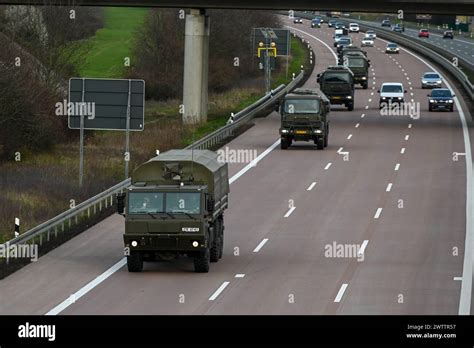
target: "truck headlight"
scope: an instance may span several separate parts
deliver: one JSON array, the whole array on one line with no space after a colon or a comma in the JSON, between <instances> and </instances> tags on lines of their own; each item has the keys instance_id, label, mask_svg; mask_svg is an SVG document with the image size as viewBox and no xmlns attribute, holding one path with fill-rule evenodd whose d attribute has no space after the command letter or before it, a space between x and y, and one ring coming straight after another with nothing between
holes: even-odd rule
<instances>
[{"instance_id":1,"label":"truck headlight","mask_svg":"<svg viewBox=\"0 0 474 348\"><path fill-rule=\"evenodd\" d=\"M428 101L431 103L435 103L435 100L431 99Z\"/></svg>"},{"instance_id":2,"label":"truck headlight","mask_svg":"<svg viewBox=\"0 0 474 348\"><path fill-rule=\"evenodd\" d=\"M347 99L352 99L352 96L348 96Z\"/></svg>"},{"instance_id":3,"label":"truck headlight","mask_svg":"<svg viewBox=\"0 0 474 348\"><path fill-rule=\"evenodd\" d=\"M382 97L382 100L386 100L386 97Z\"/></svg>"},{"instance_id":4,"label":"truck headlight","mask_svg":"<svg viewBox=\"0 0 474 348\"><path fill-rule=\"evenodd\" d=\"M131 242L131 246L133 247L137 247L138 246L138 242L134 240L134 241Z\"/></svg>"},{"instance_id":5,"label":"truck headlight","mask_svg":"<svg viewBox=\"0 0 474 348\"><path fill-rule=\"evenodd\" d=\"M366 80L367 78L366 77L362 77L362 80Z\"/></svg>"},{"instance_id":6,"label":"truck headlight","mask_svg":"<svg viewBox=\"0 0 474 348\"><path fill-rule=\"evenodd\" d=\"M398 100L402 100L403 98L402 97L398 97Z\"/></svg>"},{"instance_id":7,"label":"truck headlight","mask_svg":"<svg viewBox=\"0 0 474 348\"><path fill-rule=\"evenodd\" d=\"M281 132L285 134L289 133L288 132L288 130L286 129L282 129L282 131Z\"/></svg>"},{"instance_id":8,"label":"truck headlight","mask_svg":"<svg viewBox=\"0 0 474 348\"><path fill-rule=\"evenodd\" d=\"M193 241L192 246L196 248L196 247L200 246L199 245L198 241Z\"/></svg>"},{"instance_id":9,"label":"truck headlight","mask_svg":"<svg viewBox=\"0 0 474 348\"><path fill-rule=\"evenodd\" d=\"M314 131L316 132L314 133L321 134L322 132L322 130L318 129Z\"/></svg>"}]
</instances>

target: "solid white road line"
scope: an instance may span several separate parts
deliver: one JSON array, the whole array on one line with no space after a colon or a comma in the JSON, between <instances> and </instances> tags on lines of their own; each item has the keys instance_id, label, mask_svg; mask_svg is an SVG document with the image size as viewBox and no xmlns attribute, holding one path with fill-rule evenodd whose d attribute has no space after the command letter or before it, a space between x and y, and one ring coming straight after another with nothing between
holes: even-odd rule
<instances>
[{"instance_id":1,"label":"solid white road line","mask_svg":"<svg viewBox=\"0 0 474 348\"><path fill-rule=\"evenodd\" d=\"M253 251L255 253L259 252L263 246L267 243L268 239L266 238L262 240L259 244Z\"/></svg>"},{"instance_id":2,"label":"solid white road line","mask_svg":"<svg viewBox=\"0 0 474 348\"><path fill-rule=\"evenodd\" d=\"M332 163L330 163L332 162L328 163L324 169L325 170L327 170L331 167Z\"/></svg>"},{"instance_id":3,"label":"solid white road line","mask_svg":"<svg viewBox=\"0 0 474 348\"><path fill-rule=\"evenodd\" d=\"M334 301L335 303L339 303L341 300L345 292L348 285L347 283L343 283Z\"/></svg>"},{"instance_id":4,"label":"solid white road line","mask_svg":"<svg viewBox=\"0 0 474 348\"><path fill-rule=\"evenodd\" d=\"M285 26L291 29L295 30L304 34L318 41L323 44L326 48L328 48L334 57L337 65L338 60L338 56L337 55L331 47L326 43L320 39L306 32L290 26Z\"/></svg>"},{"instance_id":5,"label":"solid white road line","mask_svg":"<svg viewBox=\"0 0 474 348\"><path fill-rule=\"evenodd\" d=\"M365 251L366 248L369 242L368 240L364 240L358 253L358 255L364 255Z\"/></svg>"},{"instance_id":6,"label":"solid white road line","mask_svg":"<svg viewBox=\"0 0 474 348\"><path fill-rule=\"evenodd\" d=\"M231 184L238 179L248 171L252 168L254 167L265 157L278 146L280 145L280 139L276 141L268 148L258 156L232 177L229 180L229 184Z\"/></svg>"},{"instance_id":7,"label":"solid white road line","mask_svg":"<svg viewBox=\"0 0 474 348\"><path fill-rule=\"evenodd\" d=\"M374 216L374 219L379 219L380 216L383 209L384 208L378 208Z\"/></svg>"},{"instance_id":8,"label":"solid white road line","mask_svg":"<svg viewBox=\"0 0 474 348\"><path fill-rule=\"evenodd\" d=\"M69 298L58 305L44 315L57 315L86 294L104 281L121 268L126 264L126 258L122 258L122 259L110 268L75 293L70 296Z\"/></svg>"},{"instance_id":9,"label":"solid white road line","mask_svg":"<svg viewBox=\"0 0 474 348\"><path fill-rule=\"evenodd\" d=\"M284 216L286 218L290 216L296 208L297 207L291 207L289 210Z\"/></svg>"},{"instance_id":10,"label":"solid white road line","mask_svg":"<svg viewBox=\"0 0 474 348\"><path fill-rule=\"evenodd\" d=\"M316 186L317 182L313 182L307 189L307 191L310 191Z\"/></svg>"},{"instance_id":11,"label":"solid white road line","mask_svg":"<svg viewBox=\"0 0 474 348\"><path fill-rule=\"evenodd\" d=\"M214 301L223 291L229 284L231 282L227 281L226 281L222 283L222 284L214 293L209 299L209 301Z\"/></svg>"},{"instance_id":12,"label":"solid white road line","mask_svg":"<svg viewBox=\"0 0 474 348\"><path fill-rule=\"evenodd\" d=\"M390 183L387 185L386 192L390 192L393 185L394 184Z\"/></svg>"}]
</instances>

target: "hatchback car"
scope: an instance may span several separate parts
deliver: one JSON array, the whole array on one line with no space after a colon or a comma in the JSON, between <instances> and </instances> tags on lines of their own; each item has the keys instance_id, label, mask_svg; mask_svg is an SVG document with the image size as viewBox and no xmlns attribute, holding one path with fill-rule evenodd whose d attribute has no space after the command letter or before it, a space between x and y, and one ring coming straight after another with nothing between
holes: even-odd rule
<instances>
[{"instance_id":1,"label":"hatchback car","mask_svg":"<svg viewBox=\"0 0 474 348\"><path fill-rule=\"evenodd\" d=\"M421 79L421 83L422 89L429 88L440 88L442 85L442 81L441 77L438 73L432 72L428 72L423 75Z\"/></svg>"},{"instance_id":2,"label":"hatchback car","mask_svg":"<svg viewBox=\"0 0 474 348\"><path fill-rule=\"evenodd\" d=\"M454 99L455 95L453 95L449 89L445 88L437 88L432 90L430 94L428 94L429 102L429 111L440 110L446 110L452 112L454 109Z\"/></svg>"},{"instance_id":3,"label":"hatchback car","mask_svg":"<svg viewBox=\"0 0 474 348\"><path fill-rule=\"evenodd\" d=\"M428 29L420 29L419 34L418 32L418 37L421 38L429 38L430 35Z\"/></svg>"},{"instance_id":4,"label":"hatchback car","mask_svg":"<svg viewBox=\"0 0 474 348\"><path fill-rule=\"evenodd\" d=\"M448 31L444 31L443 35L443 39L445 38L454 39L454 32L451 30L446 30Z\"/></svg>"},{"instance_id":5,"label":"hatchback car","mask_svg":"<svg viewBox=\"0 0 474 348\"><path fill-rule=\"evenodd\" d=\"M397 44L393 43L388 43L386 47L386 51L384 51L388 54L399 54L399 49Z\"/></svg>"},{"instance_id":6,"label":"hatchback car","mask_svg":"<svg viewBox=\"0 0 474 348\"><path fill-rule=\"evenodd\" d=\"M372 38L365 36L361 41L361 46L364 47L373 47L374 45L374 40Z\"/></svg>"},{"instance_id":7,"label":"hatchback car","mask_svg":"<svg viewBox=\"0 0 474 348\"><path fill-rule=\"evenodd\" d=\"M336 25L336 21L334 20L329 20L328 23L328 27L334 27Z\"/></svg>"},{"instance_id":8,"label":"hatchback car","mask_svg":"<svg viewBox=\"0 0 474 348\"><path fill-rule=\"evenodd\" d=\"M314 28L320 28L321 26L321 20L318 18L316 18L311 21L311 27Z\"/></svg>"},{"instance_id":9,"label":"hatchback car","mask_svg":"<svg viewBox=\"0 0 474 348\"><path fill-rule=\"evenodd\" d=\"M366 34L365 36L375 40L377 37L376 33L374 31L369 30L365 32L367 33Z\"/></svg>"},{"instance_id":10,"label":"hatchback car","mask_svg":"<svg viewBox=\"0 0 474 348\"><path fill-rule=\"evenodd\" d=\"M397 24L393 26L392 30L395 32L401 33L405 31L404 26L400 24Z\"/></svg>"},{"instance_id":11,"label":"hatchback car","mask_svg":"<svg viewBox=\"0 0 474 348\"><path fill-rule=\"evenodd\" d=\"M390 20L386 19L382 21L381 24L382 27L391 27L391 23Z\"/></svg>"},{"instance_id":12,"label":"hatchback car","mask_svg":"<svg viewBox=\"0 0 474 348\"><path fill-rule=\"evenodd\" d=\"M303 23L303 19L299 17L295 17L293 23L296 24L301 24Z\"/></svg>"},{"instance_id":13,"label":"hatchback car","mask_svg":"<svg viewBox=\"0 0 474 348\"><path fill-rule=\"evenodd\" d=\"M360 29L358 24L356 23L350 23L349 26L349 32L359 33Z\"/></svg>"}]
</instances>

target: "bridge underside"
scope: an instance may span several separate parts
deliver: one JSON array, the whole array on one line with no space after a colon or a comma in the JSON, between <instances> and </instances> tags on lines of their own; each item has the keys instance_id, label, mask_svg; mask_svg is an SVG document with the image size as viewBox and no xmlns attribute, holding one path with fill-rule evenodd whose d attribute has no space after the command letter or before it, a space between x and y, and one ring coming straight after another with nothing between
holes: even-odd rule
<instances>
[{"instance_id":1,"label":"bridge underside","mask_svg":"<svg viewBox=\"0 0 474 348\"><path fill-rule=\"evenodd\" d=\"M293 0L285 2L276 2L272 0L172 0L81 0L74 1L67 0L0 0L0 4L10 4L43 5L47 4L54 5L65 5L70 6L74 4L86 6L126 6L190 8L199 8L203 9L210 8L233 9L255 9L278 10L322 10L356 12L391 12L395 13L399 10L403 10L407 13L474 15L474 0L456 0L452 1L440 0L367 0L362 1L348 0Z\"/></svg>"}]
</instances>

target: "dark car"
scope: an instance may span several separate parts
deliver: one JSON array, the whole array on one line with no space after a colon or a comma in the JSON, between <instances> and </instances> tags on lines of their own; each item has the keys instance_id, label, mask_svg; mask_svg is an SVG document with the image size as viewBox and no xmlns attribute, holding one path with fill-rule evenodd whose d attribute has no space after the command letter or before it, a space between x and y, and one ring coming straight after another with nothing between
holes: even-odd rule
<instances>
[{"instance_id":1,"label":"dark car","mask_svg":"<svg viewBox=\"0 0 474 348\"><path fill-rule=\"evenodd\" d=\"M311 27L314 28L320 28L321 26L321 20L318 18L314 18L311 22Z\"/></svg>"},{"instance_id":2,"label":"dark car","mask_svg":"<svg viewBox=\"0 0 474 348\"><path fill-rule=\"evenodd\" d=\"M446 30L448 31L444 31L443 35L443 39L445 38L454 39L454 34L452 30Z\"/></svg>"},{"instance_id":3,"label":"dark car","mask_svg":"<svg viewBox=\"0 0 474 348\"><path fill-rule=\"evenodd\" d=\"M328 27L334 27L336 24L336 20L329 20L328 23Z\"/></svg>"},{"instance_id":4,"label":"dark car","mask_svg":"<svg viewBox=\"0 0 474 348\"><path fill-rule=\"evenodd\" d=\"M429 111L440 110L446 110L452 112L454 109L454 99L455 95L453 95L449 89L443 88L437 88L432 90L430 94L428 94L429 100Z\"/></svg>"},{"instance_id":5,"label":"dark car","mask_svg":"<svg viewBox=\"0 0 474 348\"><path fill-rule=\"evenodd\" d=\"M345 28L345 25L343 23L339 22L337 22L334 27L336 28L334 29L341 29Z\"/></svg>"},{"instance_id":6,"label":"dark car","mask_svg":"<svg viewBox=\"0 0 474 348\"><path fill-rule=\"evenodd\" d=\"M382 27L391 27L391 23L390 20L386 19L382 21L381 24Z\"/></svg>"}]
</instances>

